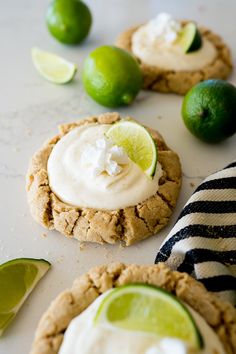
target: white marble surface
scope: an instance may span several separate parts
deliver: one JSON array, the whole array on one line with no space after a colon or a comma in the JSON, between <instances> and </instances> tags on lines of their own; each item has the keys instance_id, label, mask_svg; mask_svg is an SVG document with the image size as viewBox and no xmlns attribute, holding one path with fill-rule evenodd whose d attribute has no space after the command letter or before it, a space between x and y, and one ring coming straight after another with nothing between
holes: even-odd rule
<instances>
[{"instance_id":1,"label":"white marble surface","mask_svg":"<svg viewBox=\"0 0 236 354\"><path fill-rule=\"evenodd\" d=\"M0 243L0 262L19 257L45 258L53 263L52 269L30 297L11 326L0 340L0 354L28 354L36 325L41 315L55 296L63 289L70 286L74 278L92 266L113 260L144 263L152 263L159 245L172 226L181 208L202 178L235 158L236 136L214 147L203 143L191 136L182 123L180 112L182 98L174 95L164 95L145 92L141 93L136 102L131 107L119 109L120 114L134 116L141 122L159 130L164 136L171 147L179 153L183 167L183 185L177 208L168 227L157 236L126 249L114 246L86 245L82 251L76 241L66 239L56 232L48 232L34 222L29 214L26 201L24 177L30 156L45 140L56 133L58 123L71 121L88 115L107 111L107 109L95 103L86 96L82 88L80 77L83 60L90 50L104 43L113 43L119 32L128 26L145 21L160 11L167 11L178 17L192 18L220 33L231 46L234 58L236 54L235 35L235 24L236 2L232 0L178 0L166 0L162 2L155 0L88 0L94 16L94 23L90 37L81 47L66 47L56 42L47 32L44 19L48 0L7 0L0 3L0 73L0 188L1 192L0 217L1 230ZM77 63L80 69L74 82L64 86L55 86L40 78L31 64L30 48L35 45L59 54ZM236 82L236 75L231 76L231 82Z\"/></svg>"}]
</instances>

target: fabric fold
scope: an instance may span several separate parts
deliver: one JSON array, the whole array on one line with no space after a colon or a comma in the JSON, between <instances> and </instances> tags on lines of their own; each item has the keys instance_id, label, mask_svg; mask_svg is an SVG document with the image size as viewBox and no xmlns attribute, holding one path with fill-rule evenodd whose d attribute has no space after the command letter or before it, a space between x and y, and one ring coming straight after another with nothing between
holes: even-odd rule
<instances>
[{"instance_id":1,"label":"fabric fold","mask_svg":"<svg viewBox=\"0 0 236 354\"><path fill-rule=\"evenodd\" d=\"M208 290L214 292L222 298L236 305L236 160L223 169L207 177L197 188L184 207L171 231L161 246L156 256L155 263L162 262L166 263L171 269L186 272L204 284Z\"/></svg>"}]
</instances>

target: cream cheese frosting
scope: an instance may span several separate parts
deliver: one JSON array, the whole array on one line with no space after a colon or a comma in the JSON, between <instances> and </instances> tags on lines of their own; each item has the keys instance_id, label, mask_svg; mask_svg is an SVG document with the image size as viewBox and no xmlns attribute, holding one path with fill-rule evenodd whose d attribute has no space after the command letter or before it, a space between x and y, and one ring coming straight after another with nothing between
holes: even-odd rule
<instances>
[{"instance_id":1,"label":"cream cheese frosting","mask_svg":"<svg viewBox=\"0 0 236 354\"><path fill-rule=\"evenodd\" d=\"M107 124L95 124L82 125L74 129L59 140L53 149L49 157L47 167L50 187L53 192L64 202L74 206L111 210L123 208L135 205L145 200L157 192L159 185L159 180L163 172L160 164L157 163L156 173L153 179L148 178L145 174L136 164L131 161L122 149L116 146L106 139L105 134L111 125Z\"/></svg>"},{"instance_id":2,"label":"cream cheese frosting","mask_svg":"<svg viewBox=\"0 0 236 354\"><path fill-rule=\"evenodd\" d=\"M94 325L93 320L103 298L108 292L100 296L81 314L72 320L64 336L64 339L60 349L59 354L112 354L133 354L194 354L226 354L218 337L202 317L195 311L192 308L188 307L198 326L203 337L205 345L203 350L199 351L194 351L186 346L184 342L174 338L159 338L153 334L135 331L124 330L108 324L98 324Z\"/></svg>"},{"instance_id":3,"label":"cream cheese frosting","mask_svg":"<svg viewBox=\"0 0 236 354\"><path fill-rule=\"evenodd\" d=\"M181 23L175 20L168 14L162 13L157 16L156 19L150 21L136 30L132 37L132 52L144 63L151 66L155 66L166 70L185 71L192 71L201 69L212 62L215 58L217 54L217 50L210 41L203 37L202 40L202 47L198 50L188 53L184 53L182 48L178 44L176 40L181 28Z\"/></svg>"}]
</instances>

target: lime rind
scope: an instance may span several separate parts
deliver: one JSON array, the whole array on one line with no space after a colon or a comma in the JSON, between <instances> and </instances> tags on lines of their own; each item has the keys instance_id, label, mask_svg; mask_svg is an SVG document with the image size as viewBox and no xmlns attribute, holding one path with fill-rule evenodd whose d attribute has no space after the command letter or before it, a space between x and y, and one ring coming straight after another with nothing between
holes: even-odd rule
<instances>
[{"instance_id":1,"label":"lime rind","mask_svg":"<svg viewBox=\"0 0 236 354\"><path fill-rule=\"evenodd\" d=\"M0 264L0 270L7 267L8 265L12 265L20 263L24 263L25 262L34 264L35 262L44 264L49 266L50 268L51 264L49 261L48 261L44 259L27 258L26 258L17 258L8 261L2 264Z\"/></svg>"},{"instance_id":2,"label":"lime rind","mask_svg":"<svg viewBox=\"0 0 236 354\"><path fill-rule=\"evenodd\" d=\"M119 298L128 294L141 294L147 297L146 301L145 301L140 304L136 302L136 309L140 310L140 307L145 303L148 307L151 302L151 298L157 298L161 303L165 302L173 308L177 309L181 314L188 326L190 337L188 338L188 342L193 348L200 349L204 348L204 344L202 336L197 326L193 317L187 307L181 302L172 294L165 290L161 288L151 285L136 283L122 286L111 290L101 303L94 318L94 324L96 325L100 323L108 323L111 325L128 330L138 330L137 327L138 318L134 323L133 321L134 328L130 328L130 324L126 325L120 321L111 320L111 315L108 319L110 309L112 304L120 304ZM157 335L159 334L149 325L148 331ZM166 333L165 337L172 337L171 333ZM145 330L143 325L145 318L141 322L143 328L140 330ZM146 308L145 313L148 313L150 309ZM128 313L130 317L131 312L129 308ZM120 310L119 313L120 316ZM132 327L132 321L131 324Z\"/></svg>"},{"instance_id":3,"label":"lime rind","mask_svg":"<svg viewBox=\"0 0 236 354\"><path fill-rule=\"evenodd\" d=\"M15 313L13 312L5 314L0 314L0 337L1 337L4 331L8 326L14 318L15 317Z\"/></svg>"},{"instance_id":4,"label":"lime rind","mask_svg":"<svg viewBox=\"0 0 236 354\"><path fill-rule=\"evenodd\" d=\"M47 52L40 49L34 46L31 51L32 60L36 69L42 77L51 82L55 84L65 84L71 81L74 77L78 69L76 65L53 53Z\"/></svg>"},{"instance_id":5,"label":"lime rind","mask_svg":"<svg viewBox=\"0 0 236 354\"><path fill-rule=\"evenodd\" d=\"M106 136L112 140L116 144L124 149L132 161L137 164L148 177L153 178L155 174L157 165L158 155L157 147L155 142L153 138L146 128L134 121L130 119L125 119L127 120L122 120L112 125L112 127L106 132ZM148 157L144 154L149 152ZM151 161L150 162L147 167L147 161Z\"/></svg>"},{"instance_id":6,"label":"lime rind","mask_svg":"<svg viewBox=\"0 0 236 354\"><path fill-rule=\"evenodd\" d=\"M1 274L1 270L5 269L10 266L26 264L27 266L31 265L37 268L37 273L33 281L28 288L24 295L18 303L11 310L6 312L2 311L0 314L0 320L2 327L0 327L0 338L4 331L12 321L23 304L35 287L39 281L47 272L51 266L50 262L47 261L43 259L25 258L19 258L17 259L11 260L4 263L0 265L0 272ZM1 277L0 280L1 282ZM5 321L4 319L5 316Z\"/></svg>"},{"instance_id":7,"label":"lime rind","mask_svg":"<svg viewBox=\"0 0 236 354\"><path fill-rule=\"evenodd\" d=\"M149 169L146 170L145 173L152 178L155 176L157 166L158 158L158 152L156 143L152 137L151 137L154 146L153 149L155 149L155 153L156 155L155 159L154 159L152 164Z\"/></svg>"},{"instance_id":8,"label":"lime rind","mask_svg":"<svg viewBox=\"0 0 236 354\"><path fill-rule=\"evenodd\" d=\"M180 33L178 38L177 40L177 44L181 46L185 54L190 53L199 50L202 46L202 40L201 35L198 29L196 24L194 22L190 22L185 25Z\"/></svg>"}]
</instances>

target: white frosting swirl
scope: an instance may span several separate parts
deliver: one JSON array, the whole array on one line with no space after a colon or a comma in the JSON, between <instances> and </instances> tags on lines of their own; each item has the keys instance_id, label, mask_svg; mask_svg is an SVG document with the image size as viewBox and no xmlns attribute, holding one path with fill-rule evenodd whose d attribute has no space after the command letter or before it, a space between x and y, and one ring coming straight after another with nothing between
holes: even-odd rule
<instances>
[{"instance_id":1,"label":"white frosting swirl","mask_svg":"<svg viewBox=\"0 0 236 354\"><path fill-rule=\"evenodd\" d=\"M173 338L159 338L153 334L146 332L131 331L117 328L108 324L93 325L93 320L103 298L107 293L98 297L83 313L72 320L65 334L64 339L59 354L121 354L179 354L226 354L218 337L202 317L191 308L189 308L200 330L204 340L205 345L204 349L200 351L196 351L187 347L185 343L180 340Z\"/></svg>"},{"instance_id":2,"label":"white frosting swirl","mask_svg":"<svg viewBox=\"0 0 236 354\"><path fill-rule=\"evenodd\" d=\"M116 146L111 146L104 137L106 131L110 128L110 124L87 124L74 129L63 137L55 146L50 154L47 167L50 187L55 194L63 201L74 206L100 209L113 210L135 205L145 200L157 192L159 185L159 180L163 172L160 164L158 163L155 175L153 179L148 178L140 168L128 158L124 151Z\"/></svg>"},{"instance_id":3,"label":"white frosting swirl","mask_svg":"<svg viewBox=\"0 0 236 354\"><path fill-rule=\"evenodd\" d=\"M181 23L173 19L172 19L170 15L163 13L165 14L159 14L156 19L150 21L146 24L135 31L132 37L132 52L147 65L155 66L166 70L187 71L199 70L213 61L217 54L216 48L214 46L210 41L203 37L202 38L202 47L198 50L188 53L184 53L182 48L176 42L177 37L181 28Z\"/></svg>"}]
</instances>

